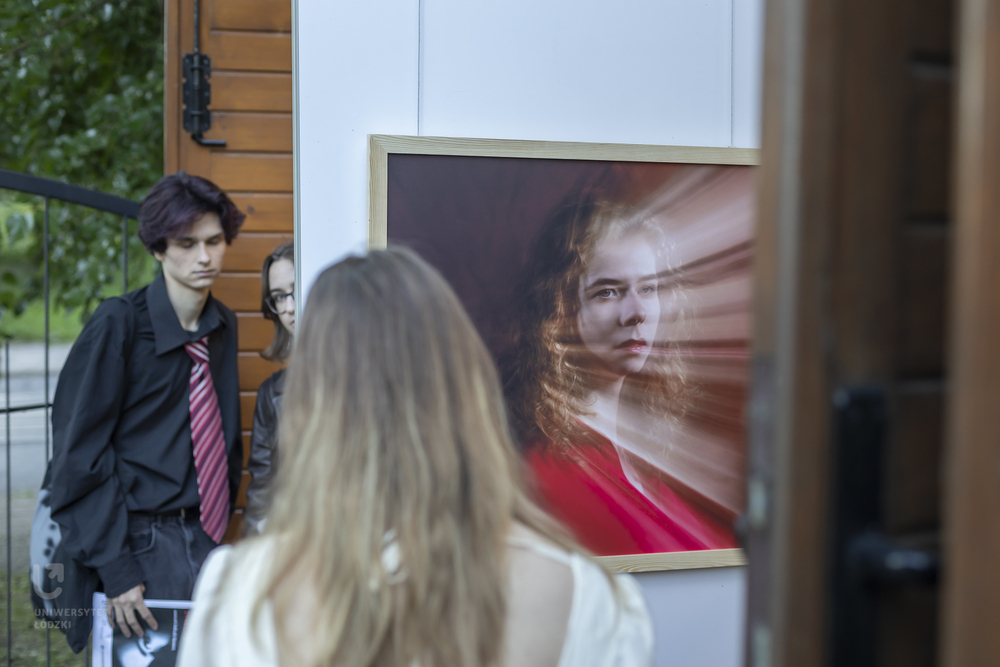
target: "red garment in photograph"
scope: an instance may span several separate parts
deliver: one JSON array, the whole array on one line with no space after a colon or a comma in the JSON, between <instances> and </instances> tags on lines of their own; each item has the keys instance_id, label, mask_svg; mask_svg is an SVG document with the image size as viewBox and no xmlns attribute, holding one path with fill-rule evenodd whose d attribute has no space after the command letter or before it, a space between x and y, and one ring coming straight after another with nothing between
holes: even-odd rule
<instances>
[{"instance_id":1,"label":"red garment in photograph","mask_svg":"<svg viewBox=\"0 0 1000 667\"><path fill-rule=\"evenodd\" d=\"M715 518L678 495L659 476L643 473L641 482L649 495L658 499L657 504L629 482L622 467L618 452L609 439L596 437L593 441L565 453L546 446L532 448L526 456L543 508L567 526L582 545L597 555L673 552L736 547L734 536Z\"/></svg>"}]
</instances>

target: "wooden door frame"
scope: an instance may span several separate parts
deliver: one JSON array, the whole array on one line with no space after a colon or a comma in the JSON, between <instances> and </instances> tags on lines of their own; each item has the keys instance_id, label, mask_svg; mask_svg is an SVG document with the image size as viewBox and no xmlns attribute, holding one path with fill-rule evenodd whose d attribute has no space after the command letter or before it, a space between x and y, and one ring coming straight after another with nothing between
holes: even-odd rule
<instances>
[{"instance_id":1,"label":"wooden door frame","mask_svg":"<svg viewBox=\"0 0 1000 667\"><path fill-rule=\"evenodd\" d=\"M962 0L959 21L959 79L957 105L955 192L955 232L953 250L952 312L950 326L950 398L948 413L945 494L945 569L942 626L942 666L959 667L1000 664L1000 522L996 519L1000 500L1000 347L997 342L1000 326L1000 88L1000 0Z\"/></svg>"},{"instance_id":2,"label":"wooden door frame","mask_svg":"<svg viewBox=\"0 0 1000 667\"><path fill-rule=\"evenodd\" d=\"M750 458L748 512L749 601L747 658L749 666L818 667L822 664L825 526L814 519L826 514L829 409L826 398L828 384L822 335L823 316L817 296L823 289L827 229L832 225L836 206L831 186L836 134L834 110L838 86L835 58L838 41L836 14L830 2L807 0L781 0L767 3L763 130L754 284L753 383L750 410Z\"/></svg>"}]
</instances>

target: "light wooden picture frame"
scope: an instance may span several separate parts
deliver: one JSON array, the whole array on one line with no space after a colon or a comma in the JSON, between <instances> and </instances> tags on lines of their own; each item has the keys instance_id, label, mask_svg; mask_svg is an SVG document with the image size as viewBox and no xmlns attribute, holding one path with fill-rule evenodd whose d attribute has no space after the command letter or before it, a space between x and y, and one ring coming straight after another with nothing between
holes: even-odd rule
<instances>
[{"instance_id":1,"label":"light wooden picture frame","mask_svg":"<svg viewBox=\"0 0 1000 667\"><path fill-rule=\"evenodd\" d=\"M753 237L753 170L759 159L756 149L684 147L376 135L369 135L369 247L379 248L390 242L413 246L452 283L495 356L508 339L496 322L496 294L509 294L521 262L557 200L563 201L570 192L610 192L654 222L672 263L669 271L660 271L684 297L664 311L657 305L660 321L672 321L679 343L652 343L649 351L677 361L678 377L690 375L691 407L676 424L676 444L655 449L617 446L624 475L662 508L668 501L651 489L650 475L678 504L694 508L671 516L679 527L678 544L725 545L597 557L611 570L633 572L737 566L747 562L733 535L720 533L716 525L729 524L742 509L745 442L742 420L748 376L750 261ZM692 517L712 517L702 524Z\"/></svg>"}]
</instances>

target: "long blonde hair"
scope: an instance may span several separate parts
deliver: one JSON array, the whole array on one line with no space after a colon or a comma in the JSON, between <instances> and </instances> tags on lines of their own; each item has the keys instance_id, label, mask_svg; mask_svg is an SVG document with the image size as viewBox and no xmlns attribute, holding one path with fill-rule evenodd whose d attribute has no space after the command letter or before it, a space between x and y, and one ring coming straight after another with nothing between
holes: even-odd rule
<instances>
[{"instance_id":1,"label":"long blonde hair","mask_svg":"<svg viewBox=\"0 0 1000 667\"><path fill-rule=\"evenodd\" d=\"M505 538L515 520L551 537L567 549L579 549L526 495L494 363L454 293L439 274L410 250L391 248L344 260L323 272L311 290L288 371L281 427L282 464L264 536L275 536L275 552L263 578L252 616L256 618L267 601L272 602L281 657L296 655L282 622L299 603L303 580L314 593L311 663L318 665L493 666L502 662L507 578ZM389 545L400 553L399 569L383 565Z\"/></svg>"}]
</instances>

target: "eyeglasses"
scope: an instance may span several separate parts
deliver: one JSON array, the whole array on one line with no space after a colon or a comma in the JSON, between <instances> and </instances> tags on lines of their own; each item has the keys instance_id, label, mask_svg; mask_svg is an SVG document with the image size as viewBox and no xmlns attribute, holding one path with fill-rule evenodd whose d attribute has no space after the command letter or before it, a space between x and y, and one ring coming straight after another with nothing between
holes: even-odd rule
<instances>
[{"instance_id":1,"label":"eyeglasses","mask_svg":"<svg viewBox=\"0 0 1000 667\"><path fill-rule=\"evenodd\" d=\"M267 306L269 310L275 314L279 314L288 307L285 305L294 303L294 291L287 293L276 292L265 298L264 302Z\"/></svg>"}]
</instances>

